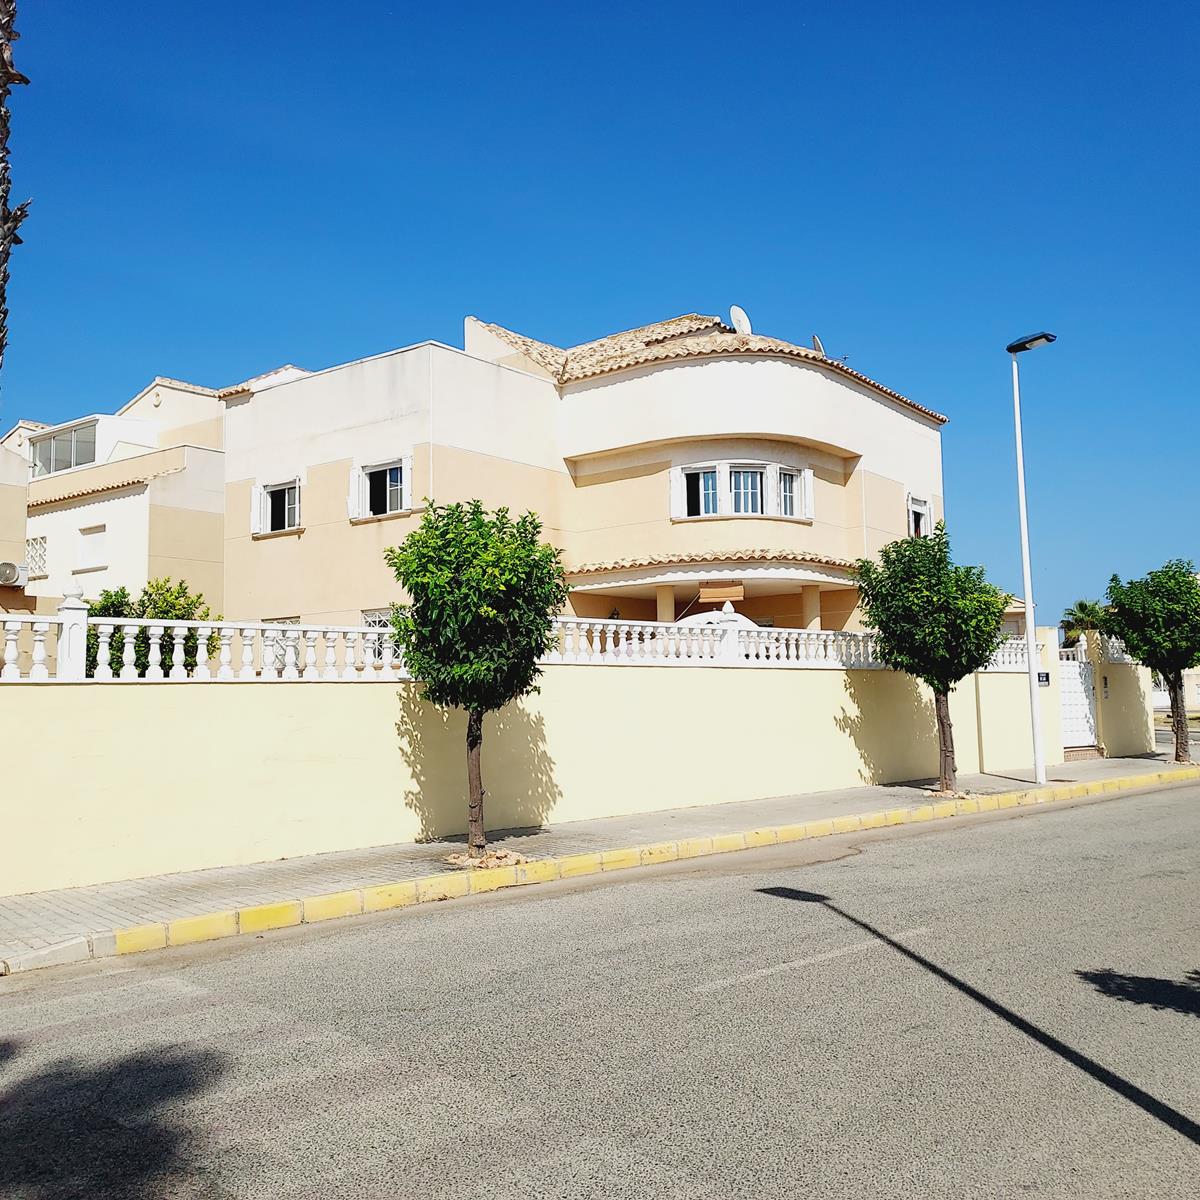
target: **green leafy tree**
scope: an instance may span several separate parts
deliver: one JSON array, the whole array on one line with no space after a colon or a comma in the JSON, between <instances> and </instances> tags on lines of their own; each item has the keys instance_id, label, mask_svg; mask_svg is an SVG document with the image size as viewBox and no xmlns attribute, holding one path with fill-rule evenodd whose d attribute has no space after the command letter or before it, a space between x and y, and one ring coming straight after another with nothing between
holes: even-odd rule
<instances>
[{"instance_id":1,"label":"green leafy tree","mask_svg":"<svg viewBox=\"0 0 1200 1200\"><path fill-rule=\"evenodd\" d=\"M1142 578L1123 583L1116 574L1112 576L1107 591L1109 606L1103 626L1105 632L1120 639L1132 657L1158 673L1166 684L1170 696L1176 762L1190 762L1189 737L1182 672L1200 664L1200 584L1192 561L1172 560Z\"/></svg>"},{"instance_id":2,"label":"green leafy tree","mask_svg":"<svg viewBox=\"0 0 1200 1200\"><path fill-rule=\"evenodd\" d=\"M1064 634L1064 646L1071 647L1078 643L1083 633L1102 630L1106 612L1104 604L1099 601L1080 599L1066 609L1059 624Z\"/></svg>"},{"instance_id":3,"label":"green leafy tree","mask_svg":"<svg viewBox=\"0 0 1200 1200\"><path fill-rule=\"evenodd\" d=\"M941 521L930 535L905 538L883 547L879 563L860 558L855 567L865 624L877 632L877 651L885 663L924 682L933 692L939 744L939 779L942 792L956 789L956 764L948 695L960 680L987 665L1003 640L1004 611L1012 597L987 581L982 567L958 566L951 562L949 538Z\"/></svg>"},{"instance_id":4,"label":"green leafy tree","mask_svg":"<svg viewBox=\"0 0 1200 1200\"><path fill-rule=\"evenodd\" d=\"M479 858L486 853L481 762L484 715L534 691L540 671L539 660L553 646L553 619L566 602L567 588L558 550L541 540L541 523L533 512L512 520L506 507L490 513L478 501L428 507L419 526L399 546L385 550L385 558L411 599L409 605L393 607L393 626L408 669L424 686L424 697L439 706L465 709L467 716L466 742L469 797L468 855Z\"/></svg>"},{"instance_id":5,"label":"green leafy tree","mask_svg":"<svg viewBox=\"0 0 1200 1200\"><path fill-rule=\"evenodd\" d=\"M161 620L166 624L172 621L203 621L221 619L212 616L202 594L192 593L184 579L177 582L165 578L150 581L135 600L125 587L102 591L98 600L89 606L88 617ZM139 676L144 675L149 663L149 630L144 628L135 636L135 663ZM121 632L114 631L110 643L109 660L114 676L121 671L125 639ZM93 677L97 663L99 644L98 628L88 625L87 674ZM184 666L193 669L197 659L198 635L194 629L184 636ZM169 670L174 650L174 636L166 629L160 641L163 670ZM218 642L214 634L207 647L210 655L216 652Z\"/></svg>"}]
</instances>

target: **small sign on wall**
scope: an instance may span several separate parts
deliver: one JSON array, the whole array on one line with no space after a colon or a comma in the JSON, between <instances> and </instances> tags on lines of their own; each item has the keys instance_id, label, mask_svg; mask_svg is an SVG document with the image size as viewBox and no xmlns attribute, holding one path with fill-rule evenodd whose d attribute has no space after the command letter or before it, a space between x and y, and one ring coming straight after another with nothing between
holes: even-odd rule
<instances>
[{"instance_id":1,"label":"small sign on wall","mask_svg":"<svg viewBox=\"0 0 1200 1200\"><path fill-rule=\"evenodd\" d=\"M1047 671L1038 671L1038 685L1042 687L1050 687L1050 673Z\"/></svg>"}]
</instances>

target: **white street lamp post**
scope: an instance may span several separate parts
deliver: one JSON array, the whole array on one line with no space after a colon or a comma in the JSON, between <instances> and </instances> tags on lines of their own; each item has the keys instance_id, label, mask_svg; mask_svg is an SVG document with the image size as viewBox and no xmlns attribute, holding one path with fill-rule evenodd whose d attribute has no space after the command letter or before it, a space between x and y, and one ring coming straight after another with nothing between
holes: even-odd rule
<instances>
[{"instance_id":1,"label":"white street lamp post","mask_svg":"<svg viewBox=\"0 0 1200 1200\"><path fill-rule=\"evenodd\" d=\"M1056 341L1056 335L1042 332L1009 344L1006 349L1011 354L1018 494L1021 537L1028 675L1035 782L1040 785L1046 783L1046 770L1041 728L1038 671L1040 664L1037 656L1035 607L1033 591L1026 496L1018 363L1018 353Z\"/></svg>"}]
</instances>

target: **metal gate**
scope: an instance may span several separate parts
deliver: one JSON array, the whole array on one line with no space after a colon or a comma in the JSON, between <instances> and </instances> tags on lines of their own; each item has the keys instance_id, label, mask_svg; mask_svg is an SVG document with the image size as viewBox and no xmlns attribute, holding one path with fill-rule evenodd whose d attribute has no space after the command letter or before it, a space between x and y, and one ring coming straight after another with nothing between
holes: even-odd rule
<instances>
[{"instance_id":1,"label":"metal gate","mask_svg":"<svg viewBox=\"0 0 1200 1200\"><path fill-rule=\"evenodd\" d=\"M1060 690L1063 748L1096 745L1096 717L1093 666L1082 654L1072 650L1060 651Z\"/></svg>"}]
</instances>

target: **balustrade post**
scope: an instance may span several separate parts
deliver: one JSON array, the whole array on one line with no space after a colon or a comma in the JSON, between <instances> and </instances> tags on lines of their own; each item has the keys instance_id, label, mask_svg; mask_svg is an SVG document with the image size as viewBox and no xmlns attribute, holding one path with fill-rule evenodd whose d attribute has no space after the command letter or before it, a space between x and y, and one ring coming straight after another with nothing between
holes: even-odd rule
<instances>
[{"instance_id":1,"label":"balustrade post","mask_svg":"<svg viewBox=\"0 0 1200 1200\"><path fill-rule=\"evenodd\" d=\"M211 636L211 626L200 626L197 631L196 665L192 676L193 680L211 681L212 676L209 658L209 643Z\"/></svg>"},{"instance_id":2,"label":"balustrade post","mask_svg":"<svg viewBox=\"0 0 1200 1200\"><path fill-rule=\"evenodd\" d=\"M59 625L56 652L56 678L65 681L83 681L86 677L87 643L87 619L88 607L82 598L82 589L76 584L74 590L65 596L58 608Z\"/></svg>"},{"instance_id":3,"label":"balustrade post","mask_svg":"<svg viewBox=\"0 0 1200 1200\"><path fill-rule=\"evenodd\" d=\"M245 681L254 680L256 676L254 657L254 651L255 629L243 627L240 631L241 645L241 668L237 677Z\"/></svg>"},{"instance_id":4,"label":"balustrade post","mask_svg":"<svg viewBox=\"0 0 1200 1200\"><path fill-rule=\"evenodd\" d=\"M336 663L337 645L337 634L327 632L324 636L324 643L325 651L322 678L326 680L336 680L338 676Z\"/></svg>"},{"instance_id":5,"label":"balustrade post","mask_svg":"<svg viewBox=\"0 0 1200 1200\"><path fill-rule=\"evenodd\" d=\"M356 658L356 648L361 635L354 632L350 632L345 635L344 642L344 658L341 679L348 681L355 681L358 677Z\"/></svg>"},{"instance_id":6,"label":"balustrade post","mask_svg":"<svg viewBox=\"0 0 1200 1200\"><path fill-rule=\"evenodd\" d=\"M187 680L187 672L185 663L187 628L183 626L177 625L171 627L172 645L172 657L171 666L168 677L173 680Z\"/></svg>"},{"instance_id":7,"label":"balustrade post","mask_svg":"<svg viewBox=\"0 0 1200 1200\"><path fill-rule=\"evenodd\" d=\"M119 676L120 681L132 681L138 679L136 661L136 638L138 631L138 627L134 625L123 625L121 628L123 640L122 653L122 664Z\"/></svg>"},{"instance_id":8,"label":"balustrade post","mask_svg":"<svg viewBox=\"0 0 1200 1200\"><path fill-rule=\"evenodd\" d=\"M21 623L17 621L4 621L4 644L3 667L0 671L0 681L15 681L20 679L19 660L19 635L21 627Z\"/></svg>"},{"instance_id":9,"label":"balustrade post","mask_svg":"<svg viewBox=\"0 0 1200 1200\"><path fill-rule=\"evenodd\" d=\"M161 680L165 678L161 665L161 641L164 630L163 626L155 625L148 628L148 663L145 675L146 680Z\"/></svg>"},{"instance_id":10,"label":"balustrade post","mask_svg":"<svg viewBox=\"0 0 1200 1200\"><path fill-rule=\"evenodd\" d=\"M234 628L227 626L223 626L218 630L219 648L219 663L217 675L218 680L227 680L235 678L232 666L232 641L234 634Z\"/></svg>"},{"instance_id":11,"label":"balustrade post","mask_svg":"<svg viewBox=\"0 0 1200 1200\"><path fill-rule=\"evenodd\" d=\"M289 628L284 631L284 665L282 671L282 678L286 680L295 680L299 678L299 672L297 668L298 654L298 647L300 632L298 628Z\"/></svg>"}]
</instances>

